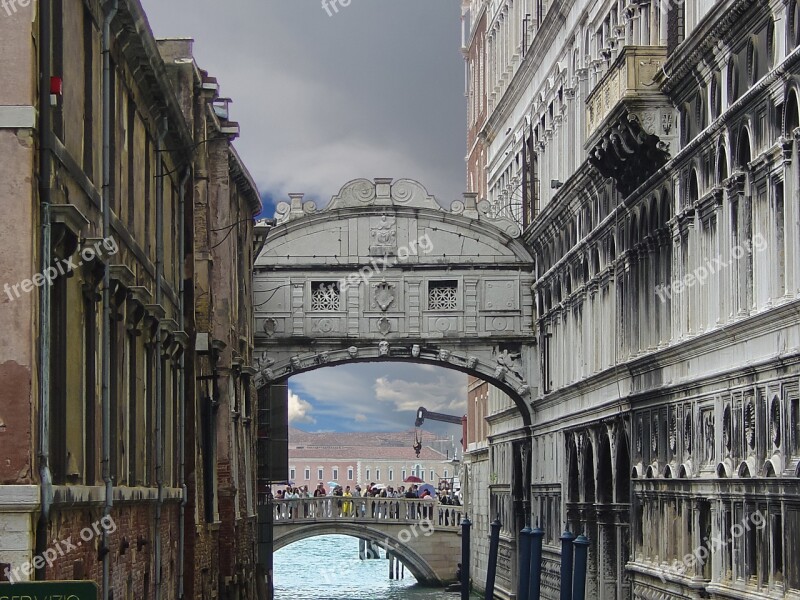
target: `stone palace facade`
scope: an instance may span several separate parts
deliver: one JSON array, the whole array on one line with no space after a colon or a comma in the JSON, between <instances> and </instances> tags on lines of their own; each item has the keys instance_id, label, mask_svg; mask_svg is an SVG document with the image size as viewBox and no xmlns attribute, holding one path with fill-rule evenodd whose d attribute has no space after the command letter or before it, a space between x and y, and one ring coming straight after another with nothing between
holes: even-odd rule
<instances>
[{"instance_id":1,"label":"stone palace facade","mask_svg":"<svg viewBox=\"0 0 800 600\"><path fill-rule=\"evenodd\" d=\"M477 432L466 455L487 485L471 491L489 513L476 521L475 538L480 546L495 515L503 520L497 594L511 598L516 591L516 534L529 514L545 528L543 594L558 598L559 535L565 528L590 537L588 598L800 598L800 353L800 247L800 105L800 8L795 0L596 1L592 0L464 0L462 7L468 102L468 189L523 225L525 241L535 255L535 324L541 380L532 400L532 448L527 448L520 414L498 391L471 384L470 411L487 417L488 432ZM480 586L486 573L473 570Z\"/></svg>"}]
</instances>

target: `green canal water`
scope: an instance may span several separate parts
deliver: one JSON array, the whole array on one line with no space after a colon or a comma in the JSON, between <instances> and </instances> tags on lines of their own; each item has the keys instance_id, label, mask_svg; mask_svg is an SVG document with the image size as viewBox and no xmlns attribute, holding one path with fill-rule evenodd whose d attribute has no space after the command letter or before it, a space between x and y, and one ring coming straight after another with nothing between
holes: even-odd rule
<instances>
[{"instance_id":1,"label":"green canal water","mask_svg":"<svg viewBox=\"0 0 800 600\"><path fill-rule=\"evenodd\" d=\"M424 588L418 585L407 569L403 580L391 581L388 576L388 564L386 560L358 560L358 540L349 536L331 535L307 539L290 545L276 552L274 558L275 600L460 600L459 593L448 593L441 589ZM479 600L479 596L473 595L471 600Z\"/></svg>"}]
</instances>

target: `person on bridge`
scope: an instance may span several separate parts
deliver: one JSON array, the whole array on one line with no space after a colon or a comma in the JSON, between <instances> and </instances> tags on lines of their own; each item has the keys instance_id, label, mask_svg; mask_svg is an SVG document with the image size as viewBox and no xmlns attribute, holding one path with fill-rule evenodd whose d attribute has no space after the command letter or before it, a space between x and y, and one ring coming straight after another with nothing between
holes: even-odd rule
<instances>
[{"instance_id":1,"label":"person on bridge","mask_svg":"<svg viewBox=\"0 0 800 600\"><path fill-rule=\"evenodd\" d=\"M347 517L352 516L353 503L349 500L345 500L342 506L342 510L343 516ZM343 497L348 498L352 498L352 494L350 486L346 486L346 488L343 494Z\"/></svg>"}]
</instances>

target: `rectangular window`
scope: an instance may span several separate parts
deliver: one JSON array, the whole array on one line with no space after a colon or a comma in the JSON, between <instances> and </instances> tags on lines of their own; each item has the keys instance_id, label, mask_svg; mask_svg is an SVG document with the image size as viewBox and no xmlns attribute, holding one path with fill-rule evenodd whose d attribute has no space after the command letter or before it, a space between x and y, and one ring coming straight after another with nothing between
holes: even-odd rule
<instances>
[{"instance_id":1,"label":"rectangular window","mask_svg":"<svg viewBox=\"0 0 800 600\"><path fill-rule=\"evenodd\" d=\"M391 469L389 469L388 474L388 479L390 482L394 480L393 470Z\"/></svg>"},{"instance_id":2,"label":"rectangular window","mask_svg":"<svg viewBox=\"0 0 800 600\"><path fill-rule=\"evenodd\" d=\"M324 473L322 468L319 468L318 471L318 480L322 481L324 478Z\"/></svg>"},{"instance_id":3,"label":"rectangular window","mask_svg":"<svg viewBox=\"0 0 800 600\"><path fill-rule=\"evenodd\" d=\"M311 305L310 309L313 311L339 311L341 306L340 295L339 282L335 281L311 281Z\"/></svg>"},{"instance_id":4,"label":"rectangular window","mask_svg":"<svg viewBox=\"0 0 800 600\"><path fill-rule=\"evenodd\" d=\"M375 477L377 481L380 481L380 469L376 469L375 476Z\"/></svg>"},{"instance_id":5,"label":"rectangular window","mask_svg":"<svg viewBox=\"0 0 800 600\"><path fill-rule=\"evenodd\" d=\"M129 360L128 367L128 404L129 411L128 420L128 445L127 449L128 455L128 486L136 486L136 479L137 465L136 461L137 451L137 407L138 403L137 380L138 375L137 352L137 334L136 330L132 328L127 332L128 344L128 356Z\"/></svg>"},{"instance_id":6,"label":"rectangular window","mask_svg":"<svg viewBox=\"0 0 800 600\"><path fill-rule=\"evenodd\" d=\"M430 470L430 480L431 482L435 481L435 472L432 470Z\"/></svg>"},{"instance_id":7,"label":"rectangular window","mask_svg":"<svg viewBox=\"0 0 800 600\"><path fill-rule=\"evenodd\" d=\"M458 282L455 280L445 280L443 281L430 281L428 289L428 310L458 310Z\"/></svg>"},{"instance_id":8,"label":"rectangular window","mask_svg":"<svg viewBox=\"0 0 800 600\"><path fill-rule=\"evenodd\" d=\"M96 362L97 334L97 305L96 300L98 296L94 288L86 292L84 298L84 374L85 445L86 451L84 480L86 485L93 486L96 482L97 446L95 435L97 426L96 419L96 405L97 401L96 386L97 379Z\"/></svg>"},{"instance_id":9,"label":"rectangular window","mask_svg":"<svg viewBox=\"0 0 800 600\"><path fill-rule=\"evenodd\" d=\"M290 472L289 479L292 481L294 481L296 477L296 469L293 467L290 468Z\"/></svg>"},{"instance_id":10,"label":"rectangular window","mask_svg":"<svg viewBox=\"0 0 800 600\"><path fill-rule=\"evenodd\" d=\"M50 464L54 483L59 485L67 483L68 453L68 426L67 361L67 322L68 308L67 277L58 277L52 285L51 314L51 338L50 367L51 371L50 394Z\"/></svg>"},{"instance_id":11,"label":"rectangular window","mask_svg":"<svg viewBox=\"0 0 800 600\"><path fill-rule=\"evenodd\" d=\"M336 482L338 482L338 478L339 474L338 468L333 468L332 473L332 480Z\"/></svg>"},{"instance_id":12,"label":"rectangular window","mask_svg":"<svg viewBox=\"0 0 800 600\"><path fill-rule=\"evenodd\" d=\"M304 473L304 479L307 481L311 480L310 479L311 472L310 468L305 468Z\"/></svg>"},{"instance_id":13,"label":"rectangular window","mask_svg":"<svg viewBox=\"0 0 800 600\"><path fill-rule=\"evenodd\" d=\"M348 468L348 480L351 481L353 480L354 473L353 468Z\"/></svg>"},{"instance_id":14,"label":"rectangular window","mask_svg":"<svg viewBox=\"0 0 800 600\"><path fill-rule=\"evenodd\" d=\"M402 478L404 482L407 477L407 473L406 469L403 469L402 472Z\"/></svg>"},{"instance_id":15,"label":"rectangular window","mask_svg":"<svg viewBox=\"0 0 800 600\"><path fill-rule=\"evenodd\" d=\"M368 482L371 478L371 471L368 467L366 470L366 480L368 480Z\"/></svg>"}]
</instances>

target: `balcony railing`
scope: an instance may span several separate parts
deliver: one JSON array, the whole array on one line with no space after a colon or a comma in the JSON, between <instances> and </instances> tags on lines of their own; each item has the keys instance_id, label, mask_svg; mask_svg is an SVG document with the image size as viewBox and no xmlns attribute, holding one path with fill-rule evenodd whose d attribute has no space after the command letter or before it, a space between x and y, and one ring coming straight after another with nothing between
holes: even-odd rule
<instances>
[{"instance_id":1,"label":"balcony railing","mask_svg":"<svg viewBox=\"0 0 800 600\"><path fill-rule=\"evenodd\" d=\"M463 518L462 507L442 504L434 500L426 500L398 498L325 496L317 498L307 498L284 500L273 500L273 521L275 525L334 522L363 522L394 524L416 523L425 520L432 522L435 528L458 530Z\"/></svg>"}]
</instances>

